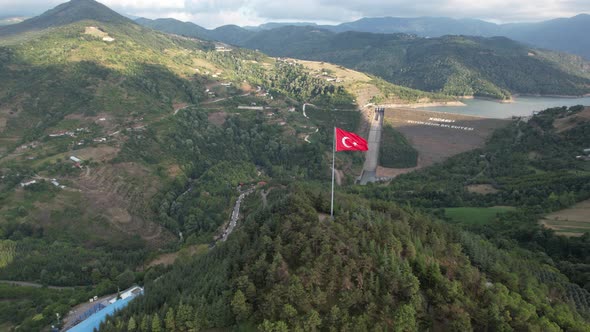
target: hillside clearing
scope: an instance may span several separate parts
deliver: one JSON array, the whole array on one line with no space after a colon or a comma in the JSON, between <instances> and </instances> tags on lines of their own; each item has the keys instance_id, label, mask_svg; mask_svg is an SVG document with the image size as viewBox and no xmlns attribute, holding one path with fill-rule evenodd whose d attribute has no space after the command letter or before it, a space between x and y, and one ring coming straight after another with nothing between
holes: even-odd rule
<instances>
[{"instance_id":1,"label":"hillside clearing","mask_svg":"<svg viewBox=\"0 0 590 332\"><path fill-rule=\"evenodd\" d=\"M583 122L590 121L590 107L586 107L583 111L554 121L553 125L558 133L566 131L575 127L579 124Z\"/></svg>"},{"instance_id":2,"label":"hillside clearing","mask_svg":"<svg viewBox=\"0 0 590 332\"><path fill-rule=\"evenodd\" d=\"M492 185L488 184L475 184L473 185L469 185L465 187L468 192L484 195L493 194L499 192L499 190L495 189Z\"/></svg>"},{"instance_id":3,"label":"hillside clearing","mask_svg":"<svg viewBox=\"0 0 590 332\"><path fill-rule=\"evenodd\" d=\"M539 223L545 227L554 230L558 235L569 236L581 236L586 232L590 232L590 200L586 200L566 209L552 213L540 219Z\"/></svg>"}]
</instances>

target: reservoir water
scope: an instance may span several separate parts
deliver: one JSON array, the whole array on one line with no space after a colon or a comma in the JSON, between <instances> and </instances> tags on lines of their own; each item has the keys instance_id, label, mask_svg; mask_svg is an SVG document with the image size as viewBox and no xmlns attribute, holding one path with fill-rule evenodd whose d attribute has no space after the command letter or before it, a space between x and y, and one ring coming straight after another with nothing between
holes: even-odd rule
<instances>
[{"instance_id":1,"label":"reservoir water","mask_svg":"<svg viewBox=\"0 0 590 332\"><path fill-rule=\"evenodd\" d=\"M494 101L478 99L467 99L461 101L467 106L447 106L425 107L424 110L453 113L480 116L490 118L508 118L512 116L527 116L532 115L533 111L539 111L554 107L582 105L590 106L590 97L570 98L534 97L516 97L512 103L501 103Z\"/></svg>"}]
</instances>

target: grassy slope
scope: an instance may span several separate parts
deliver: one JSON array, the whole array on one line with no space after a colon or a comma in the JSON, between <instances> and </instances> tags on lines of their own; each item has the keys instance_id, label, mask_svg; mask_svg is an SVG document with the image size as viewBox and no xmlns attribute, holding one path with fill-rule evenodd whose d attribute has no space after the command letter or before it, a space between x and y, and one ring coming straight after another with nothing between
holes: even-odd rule
<instances>
[{"instance_id":1,"label":"grassy slope","mask_svg":"<svg viewBox=\"0 0 590 332\"><path fill-rule=\"evenodd\" d=\"M460 223L468 225L469 224L484 224L494 220L497 215L505 212L515 210L511 207L492 207L488 208L466 207L459 207L457 208L449 208L445 209L445 215L450 218L454 221Z\"/></svg>"}]
</instances>

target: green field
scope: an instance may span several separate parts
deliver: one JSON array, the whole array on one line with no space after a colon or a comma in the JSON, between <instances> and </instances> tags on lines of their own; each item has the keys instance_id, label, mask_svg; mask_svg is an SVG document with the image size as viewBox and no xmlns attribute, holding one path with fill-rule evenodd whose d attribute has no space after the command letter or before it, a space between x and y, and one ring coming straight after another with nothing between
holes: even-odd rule
<instances>
[{"instance_id":1,"label":"green field","mask_svg":"<svg viewBox=\"0 0 590 332\"><path fill-rule=\"evenodd\" d=\"M471 207L461 207L457 208L445 208L445 215L455 222L463 224L484 224L489 222L493 220L499 214L500 214L515 210L515 208L511 207L491 207L487 208Z\"/></svg>"}]
</instances>

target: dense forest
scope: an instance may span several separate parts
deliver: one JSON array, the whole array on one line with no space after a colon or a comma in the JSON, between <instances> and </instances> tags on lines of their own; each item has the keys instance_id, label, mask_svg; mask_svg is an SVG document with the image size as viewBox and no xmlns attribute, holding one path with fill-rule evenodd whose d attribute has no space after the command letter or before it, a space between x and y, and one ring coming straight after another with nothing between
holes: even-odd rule
<instances>
[{"instance_id":1,"label":"dense forest","mask_svg":"<svg viewBox=\"0 0 590 332\"><path fill-rule=\"evenodd\" d=\"M478 233L500 246L521 247L551 257L550 263L576 283L574 287L584 294L590 295L590 261L587 254L590 249L589 236L567 238L555 235L554 231L543 228L538 223L541 215L569 207L573 204L590 198L590 173L588 163L576 158L590 141L590 122L581 122L563 132L554 126L559 121L566 124L585 108L579 106L568 108L555 108L546 110L536 115L528 121L516 121L507 127L496 131L483 149L465 153L422 171L401 176L389 185L368 189L353 188L351 192L364 193L367 198L382 199L424 208L434 214L451 222L445 215L445 208L477 207L468 219L474 219L487 208L498 206L516 207L517 209L493 216L491 221L486 223L470 222L459 223L463 228ZM468 191L470 185L487 185L493 188L494 192L484 195Z\"/></svg>"},{"instance_id":2,"label":"dense forest","mask_svg":"<svg viewBox=\"0 0 590 332\"><path fill-rule=\"evenodd\" d=\"M337 216L334 221L327 220L318 222L318 212L327 212L329 200L325 193L316 186L293 185L284 190L273 189L272 204L265 208L252 198L245 213L247 217L240 228L227 243L216 248L207 255L182 261L162 276L147 274L145 279L146 295L134 302L128 310L105 323L100 331L185 331L237 325L242 327L253 326L262 331L315 330L348 330L352 331L391 330L407 331L433 329L465 331L491 329L585 331L587 327L588 305L575 309L562 286L567 284L564 277L530 253L516 249L500 249L483 238L434 221L421 212L385 201L360 199L357 195L338 194Z\"/></svg>"}]
</instances>

